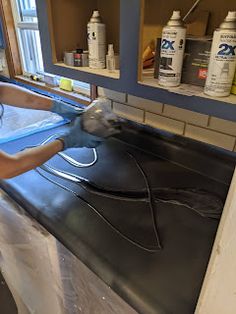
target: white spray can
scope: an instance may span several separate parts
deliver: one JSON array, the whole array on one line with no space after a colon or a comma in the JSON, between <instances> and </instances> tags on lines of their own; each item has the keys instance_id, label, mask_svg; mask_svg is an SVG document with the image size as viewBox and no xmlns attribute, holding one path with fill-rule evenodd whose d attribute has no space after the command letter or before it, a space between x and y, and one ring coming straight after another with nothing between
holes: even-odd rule
<instances>
[{"instance_id":1,"label":"white spray can","mask_svg":"<svg viewBox=\"0 0 236 314\"><path fill-rule=\"evenodd\" d=\"M162 34L161 49L160 54L159 77L159 84L163 86L171 87L180 86L181 78L186 37L186 28L185 28L180 15L180 11L174 11L171 18L167 24L163 29Z\"/></svg>"},{"instance_id":2,"label":"white spray can","mask_svg":"<svg viewBox=\"0 0 236 314\"><path fill-rule=\"evenodd\" d=\"M208 73L204 91L207 95L219 97L229 96L234 76L236 64L236 11L232 12L230 11L224 21L220 26L214 33L211 51L211 55L208 69Z\"/></svg>"},{"instance_id":3,"label":"white spray can","mask_svg":"<svg viewBox=\"0 0 236 314\"><path fill-rule=\"evenodd\" d=\"M102 23L99 11L94 11L92 16L87 26L88 39L89 61L89 67L92 68L97 69L101 69L105 68L106 62L106 27L104 23Z\"/></svg>"}]
</instances>

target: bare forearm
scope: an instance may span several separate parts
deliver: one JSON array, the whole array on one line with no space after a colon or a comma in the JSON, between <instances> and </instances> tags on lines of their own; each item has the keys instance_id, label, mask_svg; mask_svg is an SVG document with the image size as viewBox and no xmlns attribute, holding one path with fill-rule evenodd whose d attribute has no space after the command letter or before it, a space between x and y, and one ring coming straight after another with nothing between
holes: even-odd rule
<instances>
[{"instance_id":1,"label":"bare forearm","mask_svg":"<svg viewBox=\"0 0 236 314\"><path fill-rule=\"evenodd\" d=\"M63 149L63 144L60 140L56 140L50 143L18 153L13 156L8 156L8 166L2 169L0 177L5 178L11 178L33 169L41 165L52 157L57 153Z\"/></svg>"},{"instance_id":2,"label":"bare forearm","mask_svg":"<svg viewBox=\"0 0 236 314\"><path fill-rule=\"evenodd\" d=\"M4 83L0 83L0 102L5 104L23 108L26 108L42 110L50 110L50 109L52 105L52 101L51 99L41 95L32 92L24 88L11 84Z\"/></svg>"}]
</instances>

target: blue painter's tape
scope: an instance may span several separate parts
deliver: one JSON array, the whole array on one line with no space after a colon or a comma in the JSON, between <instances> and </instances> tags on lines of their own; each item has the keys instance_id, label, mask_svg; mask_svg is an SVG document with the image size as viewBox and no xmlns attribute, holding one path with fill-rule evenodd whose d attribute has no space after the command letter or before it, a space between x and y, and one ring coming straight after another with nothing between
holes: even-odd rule
<instances>
[{"instance_id":1,"label":"blue painter's tape","mask_svg":"<svg viewBox=\"0 0 236 314\"><path fill-rule=\"evenodd\" d=\"M67 124L69 122L71 122L67 119L64 119L64 120L57 122L57 123L46 126L39 128L28 131L27 131L24 133L12 136L7 138L1 139L0 140L0 144L6 143L22 138L39 133L40 133L44 131L59 127L60 126Z\"/></svg>"}]
</instances>

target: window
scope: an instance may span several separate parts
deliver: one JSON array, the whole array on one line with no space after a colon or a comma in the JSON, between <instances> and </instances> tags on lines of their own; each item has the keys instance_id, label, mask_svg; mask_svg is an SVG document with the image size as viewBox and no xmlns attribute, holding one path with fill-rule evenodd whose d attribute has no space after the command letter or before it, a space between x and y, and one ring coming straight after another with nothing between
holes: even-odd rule
<instances>
[{"instance_id":1,"label":"window","mask_svg":"<svg viewBox=\"0 0 236 314\"><path fill-rule=\"evenodd\" d=\"M32 74L41 73L44 71L43 65L42 54L39 32L38 27L38 22L36 8L35 0L13 0L14 15L17 34L20 48L23 68L23 72Z\"/></svg>"},{"instance_id":2,"label":"window","mask_svg":"<svg viewBox=\"0 0 236 314\"><path fill-rule=\"evenodd\" d=\"M23 70L23 74L27 75L32 74L43 74L44 72L42 53L40 38L38 27L38 21L35 0L11 0L17 35L21 56ZM89 84L77 81L74 81L74 86L78 87L82 93L89 94ZM57 76L58 80L61 78Z\"/></svg>"}]
</instances>

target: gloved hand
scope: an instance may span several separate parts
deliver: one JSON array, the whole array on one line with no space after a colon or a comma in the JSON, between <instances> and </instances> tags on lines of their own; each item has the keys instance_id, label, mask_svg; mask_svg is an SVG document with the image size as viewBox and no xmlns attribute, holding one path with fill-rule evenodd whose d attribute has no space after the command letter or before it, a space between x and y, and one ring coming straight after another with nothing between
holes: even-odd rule
<instances>
[{"instance_id":1,"label":"gloved hand","mask_svg":"<svg viewBox=\"0 0 236 314\"><path fill-rule=\"evenodd\" d=\"M84 131L81 127L81 121L80 117L77 117L73 123L71 125L66 133L61 136L57 137L63 140L64 144L64 150L74 147L81 147L94 148L96 147L104 141L104 139L88 133Z\"/></svg>"},{"instance_id":2,"label":"gloved hand","mask_svg":"<svg viewBox=\"0 0 236 314\"><path fill-rule=\"evenodd\" d=\"M50 111L54 113L56 113L64 118L67 118L71 120L76 118L78 116L83 113L84 110L80 108L73 106L58 100L53 100L53 104Z\"/></svg>"}]
</instances>

